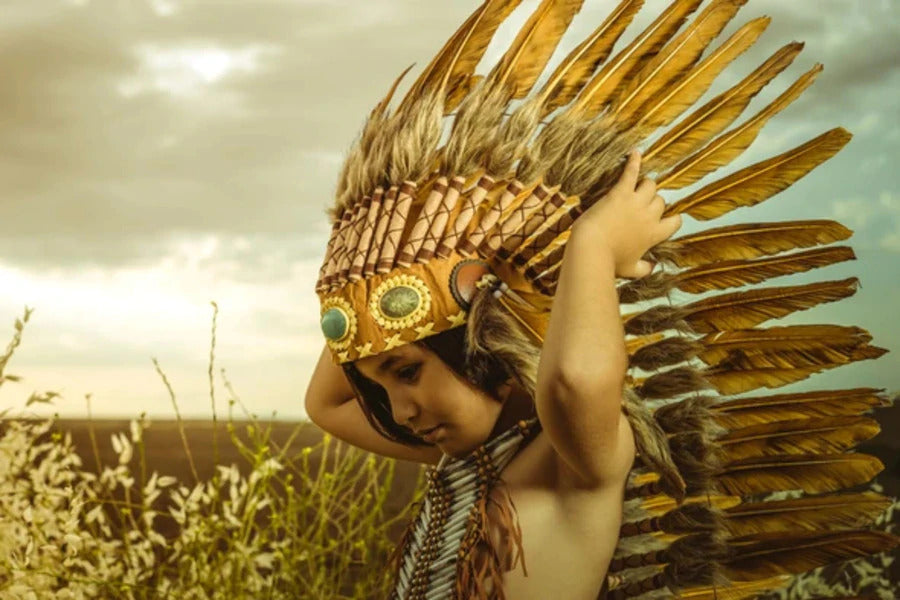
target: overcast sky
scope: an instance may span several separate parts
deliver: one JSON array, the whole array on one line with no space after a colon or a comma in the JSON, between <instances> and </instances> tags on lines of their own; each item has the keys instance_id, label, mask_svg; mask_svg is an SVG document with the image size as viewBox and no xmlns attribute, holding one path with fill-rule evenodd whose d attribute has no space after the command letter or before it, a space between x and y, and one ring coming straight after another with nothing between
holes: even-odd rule
<instances>
[{"instance_id":1,"label":"overcast sky","mask_svg":"<svg viewBox=\"0 0 900 600\"><path fill-rule=\"evenodd\" d=\"M176 389L182 414L201 418L211 414L206 371L213 300L220 305L217 364L225 369L245 404L256 414L303 417L303 392L322 344L314 285L329 229L323 211L330 204L341 159L369 112L399 72L415 61L421 69L477 4L476 0L433 0L101 1L9 0L0 18L0 330L7 339L25 304L36 309L9 372L25 379L0 389L0 407L19 406L32 390L56 390L64 396L53 409L65 416L84 416L84 395L92 392L95 416L172 415L171 403L150 359L156 356ZM900 0L817 0L813 2L749 1L725 36L750 19L767 13L774 21L753 50L734 64L712 90L716 93L739 79L788 41L806 41L804 53L750 107L759 109L818 61L826 66L814 87L766 127L754 146L728 169L741 168L788 149L840 124L856 135L846 150L798 184L757 209L737 211L726 222L806 218L837 218L852 228L859 261L818 271L816 279L860 276L863 289L851 300L805 312L799 321L859 324L873 332L877 344L895 350L890 356L816 377L813 385L900 387L900 320L895 312L900 301L900 176L897 164L900 141ZM613 0L587 0L555 58L586 36L614 5ZM526 0L495 40L480 71L497 58L538 0ZM641 18L626 32L627 40L668 2L647 0ZM671 202L684 192L665 194Z\"/></svg>"}]
</instances>

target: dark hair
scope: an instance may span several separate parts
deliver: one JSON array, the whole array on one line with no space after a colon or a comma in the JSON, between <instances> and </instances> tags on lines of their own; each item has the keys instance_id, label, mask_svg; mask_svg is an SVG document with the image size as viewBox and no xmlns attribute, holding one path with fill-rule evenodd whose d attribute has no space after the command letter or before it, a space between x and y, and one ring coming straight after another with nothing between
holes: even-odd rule
<instances>
[{"instance_id":1,"label":"dark hair","mask_svg":"<svg viewBox=\"0 0 900 600\"><path fill-rule=\"evenodd\" d=\"M505 364L491 354L472 354L467 351L466 326L451 329L415 342L426 349L431 351L455 373L472 385L487 392L493 398L499 400L496 393L499 386L511 376ZM393 418L388 396L384 388L361 373L353 362L343 364L344 371L356 394L356 399L371 425L384 436L393 441L412 446L433 446L418 437L407 428L396 423Z\"/></svg>"}]
</instances>

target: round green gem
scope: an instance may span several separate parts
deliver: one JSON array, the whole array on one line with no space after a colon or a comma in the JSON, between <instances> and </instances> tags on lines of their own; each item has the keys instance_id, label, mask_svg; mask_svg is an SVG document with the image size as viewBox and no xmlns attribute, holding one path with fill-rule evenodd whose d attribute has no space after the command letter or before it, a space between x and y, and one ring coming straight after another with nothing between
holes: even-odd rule
<instances>
[{"instance_id":1,"label":"round green gem","mask_svg":"<svg viewBox=\"0 0 900 600\"><path fill-rule=\"evenodd\" d=\"M337 341L343 338L347 334L349 327L349 321L347 316L342 309L332 307L322 316L321 323L321 327L324 334L329 340Z\"/></svg>"},{"instance_id":2,"label":"round green gem","mask_svg":"<svg viewBox=\"0 0 900 600\"><path fill-rule=\"evenodd\" d=\"M399 319L408 316L418 309L421 303L421 297L417 289L407 286L401 285L393 288L384 293L380 300L380 307L383 314L388 317L394 319Z\"/></svg>"}]
</instances>

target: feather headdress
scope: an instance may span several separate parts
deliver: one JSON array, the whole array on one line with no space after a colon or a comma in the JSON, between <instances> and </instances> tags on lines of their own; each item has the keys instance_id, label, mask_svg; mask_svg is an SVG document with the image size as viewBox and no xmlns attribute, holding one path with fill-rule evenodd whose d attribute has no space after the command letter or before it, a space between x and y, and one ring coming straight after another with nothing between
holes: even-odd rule
<instances>
[{"instance_id":1,"label":"feather headdress","mask_svg":"<svg viewBox=\"0 0 900 600\"><path fill-rule=\"evenodd\" d=\"M758 41L770 18L751 19L722 42L715 41L748 0L676 0L621 49L617 44L644 0L621 0L609 17L559 63L540 88L536 86L559 42L580 9L583 0L542 0L496 65L484 76L474 71L501 22L520 4L519 0L485 0L457 30L391 111L399 77L371 113L340 174L331 236L316 288L322 302L322 327L337 362L347 362L464 325L472 290L488 273L504 284L503 303L537 344L541 344L572 224L617 182L629 149L642 146L645 174L654 173L660 190L678 190L702 181L733 162L754 142L762 128L813 84L823 67L816 64L755 114L737 122L753 98L790 65L804 44L789 42L741 80L700 106L694 107L729 64ZM662 477L638 438L639 458L627 485L626 519L609 575L609 597L749 598L787 584L791 576L825 564L880 552L898 545L896 536L866 529L890 501L876 494L841 491L870 481L884 466L875 458L851 450L878 432L878 422L861 414L888 402L879 390L865 388L743 397L732 396L800 381L815 373L884 354L864 329L826 325L772 326L766 322L853 295L857 279L746 288L855 258L850 247L831 245L852 235L840 222L814 220L740 224L711 228L664 243L651 252L662 267L655 275L620 286L621 303L650 302L623 314L632 368L627 393L650 405L681 477ZM706 184L670 204L666 212L705 221L764 202L795 183L840 151L852 136L837 127L793 148ZM802 498L765 502L759 495L800 489ZM697 300L674 304L669 297L675 293L708 294Z\"/></svg>"}]
</instances>

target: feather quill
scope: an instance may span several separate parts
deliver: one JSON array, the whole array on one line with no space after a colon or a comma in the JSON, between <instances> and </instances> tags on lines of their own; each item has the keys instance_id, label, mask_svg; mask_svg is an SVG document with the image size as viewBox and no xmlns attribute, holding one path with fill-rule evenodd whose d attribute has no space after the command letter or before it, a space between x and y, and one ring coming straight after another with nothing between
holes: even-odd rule
<instances>
[{"instance_id":1,"label":"feather quill","mask_svg":"<svg viewBox=\"0 0 900 600\"><path fill-rule=\"evenodd\" d=\"M739 260L733 261L721 261L673 274L661 271L639 280L634 280L620 286L618 290L621 303L629 303L651 299L667 294L673 289L694 294L704 293L713 290L756 284L772 278L799 273L841 262L855 259L855 255L850 247L839 247L818 249L754 261Z\"/></svg>"},{"instance_id":2,"label":"feather quill","mask_svg":"<svg viewBox=\"0 0 900 600\"><path fill-rule=\"evenodd\" d=\"M819 249L753 261L725 261L715 264L696 268L678 274L673 277L673 286L682 291L692 293L701 293L716 289L722 289L758 283L771 278L803 272L856 258L852 248L843 246Z\"/></svg>"},{"instance_id":3,"label":"feather quill","mask_svg":"<svg viewBox=\"0 0 900 600\"><path fill-rule=\"evenodd\" d=\"M828 358L808 358L802 366L793 366L795 360L785 364L776 360L770 360L767 364L760 366L760 361L748 361L710 368L702 372L702 377L722 394L735 395L763 387L775 388L802 380L813 374L845 364L862 360L875 359L885 354L888 350L878 347L866 345L852 349L838 360L832 360ZM768 354L765 358L778 358Z\"/></svg>"},{"instance_id":4,"label":"feather quill","mask_svg":"<svg viewBox=\"0 0 900 600\"><path fill-rule=\"evenodd\" d=\"M520 4L522 0L488 0L475 10L438 53L412 86L401 104L401 108L414 104L425 94L434 89L441 89L447 99L444 109L445 115L453 110L465 94L460 94L458 90L467 90L473 83L472 74L500 25Z\"/></svg>"},{"instance_id":5,"label":"feather quill","mask_svg":"<svg viewBox=\"0 0 900 600\"><path fill-rule=\"evenodd\" d=\"M811 366L821 360L836 362L849 360L854 350L868 343L873 338L866 330L858 327L848 327L833 325L794 325L759 329L734 330L709 334L698 341L704 347L697 355L706 364L715 366L725 362L730 366L738 368L745 366L751 368L767 366L766 355L774 353L797 353L799 364L786 364L780 366ZM759 363L753 363L756 355L762 355ZM803 365L803 357L811 362L807 365Z\"/></svg>"},{"instance_id":6,"label":"feather quill","mask_svg":"<svg viewBox=\"0 0 900 600\"><path fill-rule=\"evenodd\" d=\"M726 395L735 395L765 387L772 389L780 387L803 380L816 373L823 371L829 366L838 366L836 365L816 365L793 368L789 367L781 368L751 368L739 370L733 367L706 369L702 374L703 378L721 394Z\"/></svg>"},{"instance_id":7,"label":"feather quill","mask_svg":"<svg viewBox=\"0 0 900 600\"><path fill-rule=\"evenodd\" d=\"M771 20L765 16L749 22L734 34L712 54L696 67L674 84L665 86L641 106L637 114L636 127L646 135L658 128L669 124L691 106L706 92L724 68L754 44L767 27ZM633 117L629 122L636 122Z\"/></svg>"},{"instance_id":8,"label":"feather quill","mask_svg":"<svg viewBox=\"0 0 900 600\"><path fill-rule=\"evenodd\" d=\"M679 600L748 600L758 597L765 592L776 589L780 589L788 585L792 579L790 575L780 575L778 576L750 581L740 581L727 584L718 584L714 586L692 587L680 590L678 596Z\"/></svg>"}]
</instances>

